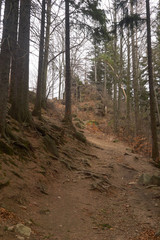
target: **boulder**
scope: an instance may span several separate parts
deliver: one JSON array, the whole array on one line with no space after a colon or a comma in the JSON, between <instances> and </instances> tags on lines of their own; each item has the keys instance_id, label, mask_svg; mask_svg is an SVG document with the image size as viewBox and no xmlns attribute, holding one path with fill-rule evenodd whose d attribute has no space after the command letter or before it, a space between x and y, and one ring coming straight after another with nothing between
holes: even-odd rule
<instances>
[{"instance_id":1,"label":"boulder","mask_svg":"<svg viewBox=\"0 0 160 240\"><path fill-rule=\"evenodd\" d=\"M145 173L141 175L138 181L139 184L145 185L149 185L150 184L151 176Z\"/></svg>"},{"instance_id":2,"label":"boulder","mask_svg":"<svg viewBox=\"0 0 160 240\"><path fill-rule=\"evenodd\" d=\"M20 240L25 240L25 238L21 236L17 236L17 239Z\"/></svg>"},{"instance_id":3,"label":"boulder","mask_svg":"<svg viewBox=\"0 0 160 240\"><path fill-rule=\"evenodd\" d=\"M152 185L155 185L160 186L160 176L156 176L154 175L152 176L150 181Z\"/></svg>"},{"instance_id":4,"label":"boulder","mask_svg":"<svg viewBox=\"0 0 160 240\"><path fill-rule=\"evenodd\" d=\"M147 185L145 186L150 185L155 185L160 186L160 176L152 175L152 176L148 174L145 173L141 175L138 182L140 183L138 184Z\"/></svg>"}]
</instances>

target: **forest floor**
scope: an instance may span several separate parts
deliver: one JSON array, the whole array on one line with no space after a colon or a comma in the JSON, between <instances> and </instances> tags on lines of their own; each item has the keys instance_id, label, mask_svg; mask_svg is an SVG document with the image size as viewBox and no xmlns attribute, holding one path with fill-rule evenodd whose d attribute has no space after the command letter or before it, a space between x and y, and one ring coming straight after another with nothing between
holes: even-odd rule
<instances>
[{"instance_id":1,"label":"forest floor","mask_svg":"<svg viewBox=\"0 0 160 240\"><path fill-rule=\"evenodd\" d=\"M84 130L84 133L87 139L87 143L82 143L74 139L70 136L66 134L64 147L59 149L60 157L54 157L45 153L41 149L41 143L38 139L37 133L33 131L28 133L26 129L26 134L32 143L35 153L36 160L25 163L20 163L18 169L14 164L12 170L15 174L11 186L6 187L1 190L0 203L0 239L4 240L27 239L14 231L11 226L21 223L29 227L32 231L30 240L118 240L158 240L160 237L154 235L160 231L160 187L156 186L144 186L138 183L139 177L144 173L152 175L159 174L159 170L154 166L149 159L137 154L133 153L126 143L116 139L111 135L107 135Z\"/></svg>"}]
</instances>

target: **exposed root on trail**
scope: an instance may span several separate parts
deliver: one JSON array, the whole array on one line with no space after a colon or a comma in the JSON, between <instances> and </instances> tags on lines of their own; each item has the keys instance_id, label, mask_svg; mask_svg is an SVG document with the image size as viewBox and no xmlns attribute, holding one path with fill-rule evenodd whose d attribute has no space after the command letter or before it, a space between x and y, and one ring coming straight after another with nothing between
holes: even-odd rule
<instances>
[{"instance_id":1,"label":"exposed root on trail","mask_svg":"<svg viewBox=\"0 0 160 240\"><path fill-rule=\"evenodd\" d=\"M96 158L97 159L99 158L97 156L92 154L86 153L76 148L75 149L76 151L87 156Z\"/></svg>"},{"instance_id":2,"label":"exposed root on trail","mask_svg":"<svg viewBox=\"0 0 160 240\"><path fill-rule=\"evenodd\" d=\"M118 165L122 167L128 169L126 170L138 171L136 169L126 165L118 163Z\"/></svg>"},{"instance_id":3,"label":"exposed root on trail","mask_svg":"<svg viewBox=\"0 0 160 240\"><path fill-rule=\"evenodd\" d=\"M91 184L91 190L97 190L101 192L108 192L109 188L114 187L110 184L106 183L106 181L102 181L104 180L100 181L99 181Z\"/></svg>"},{"instance_id":4,"label":"exposed root on trail","mask_svg":"<svg viewBox=\"0 0 160 240\"><path fill-rule=\"evenodd\" d=\"M112 185L108 179L108 176L106 174L102 174L93 172L86 170L80 170L79 173L86 176L84 177L86 178L90 178L95 182L91 184L91 190L97 190L101 192L106 192L111 187L116 187Z\"/></svg>"},{"instance_id":5,"label":"exposed root on trail","mask_svg":"<svg viewBox=\"0 0 160 240\"><path fill-rule=\"evenodd\" d=\"M59 161L65 165L67 169L71 171L72 170L77 170L77 168L71 164L71 162L65 159L59 159Z\"/></svg>"}]
</instances>

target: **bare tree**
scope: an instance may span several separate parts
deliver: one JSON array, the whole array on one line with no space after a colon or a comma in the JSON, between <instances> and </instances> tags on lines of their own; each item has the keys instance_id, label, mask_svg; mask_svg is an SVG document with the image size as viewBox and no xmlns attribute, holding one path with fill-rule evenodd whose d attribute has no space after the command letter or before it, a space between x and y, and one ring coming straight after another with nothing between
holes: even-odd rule
<instances>
[{"instance_id":1,"label":"bare tree","mask_svg":"<svg viewBox=\"0 0 160 240\"><path fill-rule=\"evenodd\" d=\"M38 73L37 90L36 96L36 100L33 112L33 115L41 117L41 113L42 99L42 85L43 69L44 51L44 39L45 21L45 0L42 0L42 6L41 23L41 28L40 39L39 54L39 58Z\"/></svg>"},{"instance_id":2,"label":"bare tree","mask_svg":"<svg viewBox=\"0 0 160 240\"><path fill-rule=\"evenodd\" d=\"M148 68L149 80L150 98L150 112L151 122L152 140L152 157L155 161L159 161L159 157L158 142L157 131L156 120L155 109L156 109L154 89L153 76L152 58L151 38L151 33L150 16L150 4L149 0L146 0L146 4L147 22L147 44L148 62Z\"/></svg>"},{"instance_id":3,"label":"bare tree","mask_svg":"<svg viewBox=\"0 0 160 240\"><path fill-rule=\"evenodd\" d=\"M69 12L69 0L65 0L65 34L65 42L66 56L65 54L66 60L66 72L65 89L65 115L64 120L69 123L73 122L72 121L71 104L71 79L70 62L70 29Z\"/></svg>"},{"instance_id":4,"label":"bare tree","mask_svg":"<svg viewBox=\"0 0 160 240\"><path fill-rule=\"evenodd\" d=\"M12 14L13 10L12 5L14 1L15 0L6 0L5 3L5 7L3 25L3 30L2 41L0 57L0 134L1 136L5 135L6 120L7 108L8 93L9 81L10 64L11 56L10 45L11 47L11 38L10 38L12 30Z\"/></svg>"},{"instance_id":5,"label":"bare tree","mask_svg":"<svg viewBox=\"0 0 160 240\"><path fill-rule=\"evenodd\" d=\"M13 94L14 98L12 102L12 107L11 105L10 113L14 118L20 122L30 122L30 116L28 103L28 99L29 77L29 52L30 30L30 18L31 4L31 0L21 0L20 3L20 9L19 30L18 42L17 55L16 76L15 88L14 89L15 93Z\"/></svg>"}]
</instances>

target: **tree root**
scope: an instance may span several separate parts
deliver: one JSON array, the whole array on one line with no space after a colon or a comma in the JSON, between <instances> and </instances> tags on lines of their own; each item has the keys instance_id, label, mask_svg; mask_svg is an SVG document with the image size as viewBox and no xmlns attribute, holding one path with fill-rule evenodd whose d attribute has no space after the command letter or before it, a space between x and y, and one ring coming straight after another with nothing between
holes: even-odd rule
<instances>
[{"instance_id":1,"label":"tree root","mask_svg":"<svg viewBox=\"0 0 160 240\"><path fill-rule=\"evenodd\" d=\"M138 171L136 169L123 164L118 163L118 165L129 170L136 171Z\"/></svg>"},{"instance_id":2,"label":"tree root","mask_svg":"<svg viewBox=\"0 0 160 240\"><path fill-rule=\"evenodd\" d=\"M69 161L65 159L59 159L59 161L65 165L67 169L71 171L72 170L77 170L77 168L75 166L71 165Z\"/></svg>"},{"instance_id":3,"label":"tree root","mask_svg":"<svg viewBox=\"0 0 160 240\"><path fill-rule=\"evenodd\" d=\"M91 186L91 190L97 190L101 192L107 192L108 190L111 186L111 184L106 184L106 182L102 181L98 181L100 182L92 183Z\"/></svg>"},{"instance_id":4,"label":"tree root","mask_svg":"<svg viewBox=\"0 0 160 240\"><path fill-rule=\"evenodd\" d=\"M76 151L90 157L93 157L97 159L99 158L97 156L92 154L86 153L78 149L75 149Z\"/></svg>"},{"instance_id":5,"label":"tree root","mask_svg":"<svg viewBox=\"0 0 160 240\"><path fill-rule=\"evenodd\" d=\"M85 175L85 178L90 178L95 182L91 184L91 190L97 190L101 192L107 192L110 187L112 187L112 185L108 179L108 176L105 174L95 173L90 171L84 170L79 170L79 173Z\"/></svg>"}]
</instances>

